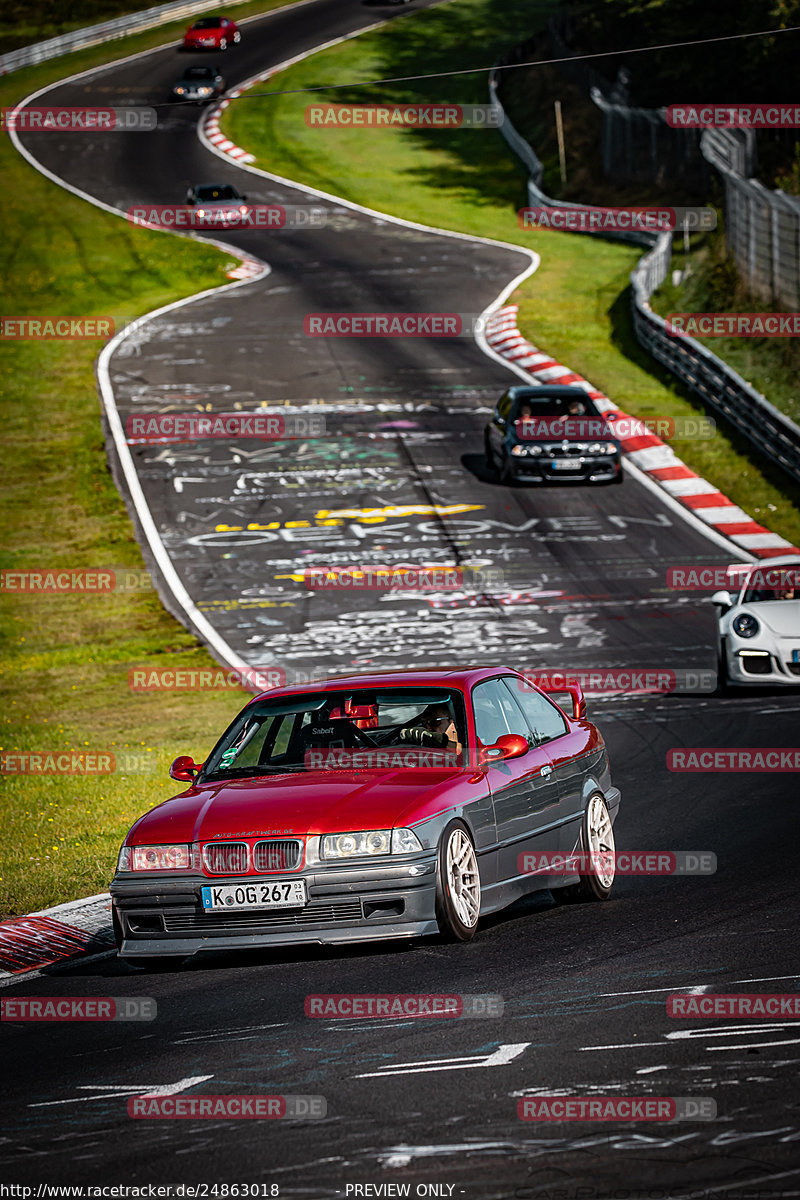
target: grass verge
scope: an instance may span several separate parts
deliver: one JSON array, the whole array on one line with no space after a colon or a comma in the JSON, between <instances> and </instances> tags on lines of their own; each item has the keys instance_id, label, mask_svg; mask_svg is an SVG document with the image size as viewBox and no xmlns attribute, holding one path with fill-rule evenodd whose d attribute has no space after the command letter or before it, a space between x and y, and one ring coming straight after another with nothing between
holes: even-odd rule
<instances>
[{"instance_id":1,"label":"grass verge","mask_svg":"<svg viewBox=\"0 0 800 1200\"><path fill-rule=\"evenodd\" d=\"M120 756L118 772L103 776L0 775L0 917L23 913L107 888L120 840L137 816L178 789L167 777L168 762L183 749L201 758L248 693L133 694L126 685L130 666L213 667L209 654L163 608L154 590L96 596L3 593L0 608L2 725L0 751L109 751ZM0 385L4 426L0 512L5 535L0 560L2 568L143 567L128 515L107 469L94 369L100 342L5 342L0 343ZM209 245L134 228L56 187L27 164L5 136L0 141L0 169L4 175L3 312L16 315L111 315L118 323L226 281L227 255ZM15 73L0 81L0 104L8 106L58 77L161 43L186 25L181 23ZM241 14L277 7L286 0L242 6Z\"/></svg>"},{"instance_id":2,"label":"grass verge","mask_svg":"<svg viewBox=\"0 0 800 1200\"><path fill-rule=\"evenodd\" d=\"M389 28L377 30L311 56L270 81L269 89L287 93L260 97L248 94L227 109L222 123L230 138L256 155L256 166L400 217L530 247L542 254L542 265L514 296L520 307L519 329L536 345L583 375L636 416L686 417L704 410L697 400L639 347L631 328L628 277L641 252L623 245L543 230L521 232L515 212L525 204L525 173L498 132L465 129L353 128L308 125L305 110L311 103L486 103L486 72L454 76L442 80L371 85L368 80L486 66L518 41L520 27L531 33L543 25L552 5L514 0L461 0L394 20ZM781 477L769 478L769 465L730 429L721 428L710 441L674 439L675 453L758 520L795 543L800 539L800 491ZM303 89L334 86L336 91L303 94Z\"/></svg>"}]
</instances>

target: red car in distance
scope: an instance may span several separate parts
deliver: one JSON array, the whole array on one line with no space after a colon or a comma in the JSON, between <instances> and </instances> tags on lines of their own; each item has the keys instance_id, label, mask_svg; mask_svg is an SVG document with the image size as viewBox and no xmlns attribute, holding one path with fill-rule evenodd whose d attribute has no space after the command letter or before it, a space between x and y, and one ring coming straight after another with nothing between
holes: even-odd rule
<instances>
[{"instance_id":1,"label":"red car in distance","mask_svg":"<svg viewBox=\"0 0 800 1200\"><path fill-rule=\"evenodd\" d=\"M519 672L501 666L357 675L270 690L250 700L200 765L183 755L172 764L170 775L190 786L142 816L126 836L111 887L114 927L122 958L149 967L201 951L315 943L341 943L441 933L450 940L469 940L483 917L536 890L566 887L587 899L607 899L614 881L612 826L621 796L612 784L604 738L586 718L581 688L571 683L572 716ZM568 853L578 849L591 856L591 869L569 874L530 866L535 851Z\"/></svg>"},{"instance_id":2,"label":"red car in distance","mask_svg":"<svg viewBox=\"0 0 800 1200\"><path fill-rule=\"evenodd\" d=\"M224 51L232 45L237 44L241 41L241 34L235 22L225 16L212 16L198 19L186 31L183 42L183 48L187 50L210 49Z\"/></svg>"}]
</instances>

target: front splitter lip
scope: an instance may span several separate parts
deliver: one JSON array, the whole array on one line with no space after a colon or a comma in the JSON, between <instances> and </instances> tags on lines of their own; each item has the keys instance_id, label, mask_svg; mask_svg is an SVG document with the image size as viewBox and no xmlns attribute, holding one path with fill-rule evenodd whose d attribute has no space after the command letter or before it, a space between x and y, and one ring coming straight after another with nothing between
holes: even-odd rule
<instances>
[{"instance_id":1,"label":"front splitter lip","mask_svg":"<svg viewBox=\"0 0 800 1200\"><path fill-rule=\"evenodd\" d=\"M243 950L256 950L303 945L339 945L411 938L437 934L439 929L436 919L421 921L390 924L368 928L354 926L304 931L295 930L258 934L254 933L203 937L171 937L123 939L118 953L125 959L167 957L189 957L204 952Z\"/></svg>"}]
</instances>

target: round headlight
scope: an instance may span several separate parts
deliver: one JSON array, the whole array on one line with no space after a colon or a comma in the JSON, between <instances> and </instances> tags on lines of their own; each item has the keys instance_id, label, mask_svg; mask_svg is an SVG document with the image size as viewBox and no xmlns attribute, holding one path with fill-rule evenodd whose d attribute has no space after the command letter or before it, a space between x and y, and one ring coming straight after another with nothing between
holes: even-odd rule
<instances>
[{"instance_id":1,"label":"round headlight","mask_svg":"<svg viewBox=\"0 0 800 1200\"><path fill-rule=\"evenodd\" d=\"M390 848L390 840L385 832L371 832L366 839L366 847L369 853L377 854L388 853Z\"/></svg>"},{"instance_id":2,"label":"round headlight","mask_svg":"<svg viewBox=\"0 0 800 1200\"><path fill-rule=\"evenodd\" d=\"M755 617L748 613L742 613L733 620L732 627L736 634L743 638L751 638L757 635L760 629L759 623Z\"/></svg>"},{"instance_id":3,"label":"round headlight","mask_svg":"<svg viewBox=\"0 0 800 1200\"><path fill-rule=\"evenodd\" d=\"M351 834L345 834L338 838L336 844L338 852L344 855L350 855L356 852L357 846L357 839Z\"/></svg>"}]
</instances>

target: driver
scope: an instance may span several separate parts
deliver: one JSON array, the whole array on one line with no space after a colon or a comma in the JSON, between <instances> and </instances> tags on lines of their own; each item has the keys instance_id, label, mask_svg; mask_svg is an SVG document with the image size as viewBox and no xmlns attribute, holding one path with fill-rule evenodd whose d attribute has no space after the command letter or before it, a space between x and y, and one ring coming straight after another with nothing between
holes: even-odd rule
<instances>
[{"instance_id":1,"label":"driver","mask_svg":"<svg viewBox=\"0 0 800 1200\"><path fill-rule=\"evenodd\" d=\"M418 745L436 747L460 754L463 746L458 739L458 734L448 706L444 704L432 704L419 717L416 724L402 729L399 734L399 738L402 742Z\"/></svg>"}]
</instances>

